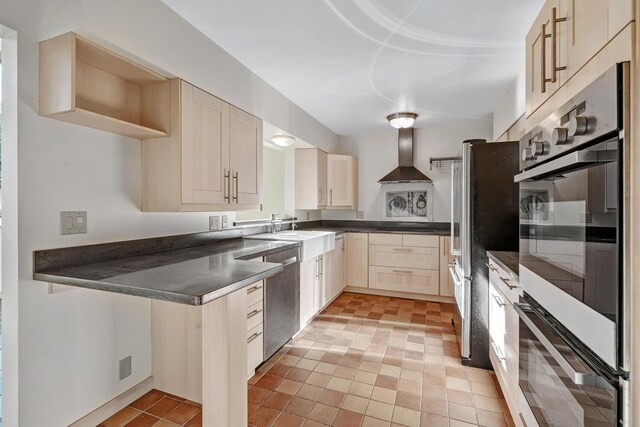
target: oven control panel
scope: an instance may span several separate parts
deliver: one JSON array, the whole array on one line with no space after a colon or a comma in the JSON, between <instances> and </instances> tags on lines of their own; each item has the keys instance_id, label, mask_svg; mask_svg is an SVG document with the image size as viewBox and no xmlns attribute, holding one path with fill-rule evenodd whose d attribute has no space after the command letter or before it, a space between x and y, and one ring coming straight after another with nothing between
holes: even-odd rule
<instances>
[{"instance_id":1,"label":"oven control panel","mask_svg":"<svg viewBox=\"0 0 640 427\"><path fill-rule=\"evenodd\" d=\"M624 112L621 100L629 89L629 63L623 63L615 66L609 70L535 127L520 140L520 170L526 170L571 151L612 138L617 138L622 127Z\"/></svg>"}]
</instances>

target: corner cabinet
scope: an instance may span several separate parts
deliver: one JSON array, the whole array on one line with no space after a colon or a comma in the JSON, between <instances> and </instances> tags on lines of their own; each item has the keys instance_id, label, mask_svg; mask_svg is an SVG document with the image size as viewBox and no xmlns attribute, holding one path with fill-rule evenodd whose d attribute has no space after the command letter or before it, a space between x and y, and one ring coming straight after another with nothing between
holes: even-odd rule
<instances>
[{"instance_id":1,"label":"corner cabinet","mask_svg":"<svg viewBox=\"0 0 640 427\"><path fill-rule=\"evenodd\" d=\"M257 118L182 80L176 79L171 81L171 106L170 117L172 133L166 137L149 139L142 142L143 193L142 210L161 212L241 210L246 209L260 209L262 190L262 121Z\"/></svg>"},{"instance_id":2,"label":"corner cabinet","mask_svg":"<svg viewBox=\"0 0 640 427\"><path fill-rule=\"evenodd\" d=\"M357 161L354 156L329 154L327 157L327 186L329 194L328 205L328 209L357 209Z\"/></svg>"}]
</instances>

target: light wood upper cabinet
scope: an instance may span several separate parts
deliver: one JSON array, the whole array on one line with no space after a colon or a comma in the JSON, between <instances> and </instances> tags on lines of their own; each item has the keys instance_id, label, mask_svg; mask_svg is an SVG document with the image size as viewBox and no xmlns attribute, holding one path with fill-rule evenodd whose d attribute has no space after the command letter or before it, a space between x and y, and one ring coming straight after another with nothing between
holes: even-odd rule
<instances>
[{"instance_id":1,"label":"light wood upper cabinet","mask_svg":"<svg viewBox=\"0 0 640 427\"><path fill-rule=\"evenodd\" d=\"M146 140L142 142L143 193L142 211L208 211L260 209L262 189L262 124L261 120L182 80L176 79L171 81L171 134L166 137Z\"/></svg>"},{"instance_id":2,"label":"light wood upper cabinet","mask_svg":"<svg viewBox=\"0 0 640 427\"><path fill-rule=\"evenodd\" d=\"M295 208L311 210L324 209L327 204L327 153L321 150L313 148L307 149L296 149L295 154Z\"/></svg>"},{"instance_id":3,"label":"light wood upper cabinet","mask_svg":"<svg viewBox=\"0 0 640 427\"><path fill-rule=\"evenodd\" d=\"M365 233L348 233L346 236L346 286L359 287L368 287L368 239L369 235Z\"/></svg>"},{"instance_id":4,"label":"light wood upper cabinet","mask_svg":"<svg viewBox=\"0 0 640 427\"><path fill-rule=\"evenodd\" d=\"M554 71L553 66L554 62L552 56L555 52L555 64L560 67L560 46L557 42L561 34L556 31L556 49L553 48L552 19L553 10L559 11L559 0L549 0L545 4L526 37L525 45L526 49L526 68L525 72L526 96L526 116L530 115L534 111L560 87L560 75L558 70ZM557 26L562 24L557 22Z\"/></svg>"},{"instance_id":5,"label":"light wood upper cabinet","mask_svg":"<svg viewBox=\"0 0 640 427\"><path fill-rule=\"evenodd\" d=\"M232 204L245 205L260 205L262 195L262 169L263 161L262 157L263 151L262 121L255 117L233 106L230 106L230 120L229 131L230 135L229 150L229 166L231 173L231 186Z\"/></svg>"},{"instance_id":6,"label":"light wood upper cabinet","mask_svg":"<svg viewBox=\"0 0 640 427\"><path fill-rule=\"evenodd\" d=\"M230 133L229 118L230 106L225 102L183 81L180 82L181 90L182 126L181 125L182 137L181 151L182 159L182 203L189 204L221 204L226 203L228 188L229 159L230 155L229 139Z\"/></svg>"},{"instance_id":7,"label":"light wood upper cabinet","mask_svg":"<svg viewBox=\"0 0 640 427\"><path fill-rule=\"evenodd\" d=\"M329 154L327 157L327 186L329 194L328 204L328 208L357 209L357 162L354 156Z\"/></svg>"},{"instance_id":8,"label":"light wood upper cabinet","mask_svg":"<svg viewBox=\"0 0 640 427\"><path fill-rule=\"evenodd\" d=\"M526 117L534 112L563 85L566 83L633 20L633 0L547 0L526 38Z\"/></svg>"},{"instance_id":9,"label":"light wood upper cabinet","mask_svg":"<svg viewBox=\"0 0 640 427\"><path fill-rule=\"evenodd\" d=\"M440 236L440 243L440 295L452 297L454 296L454 287L453 279L449 271L449 263L452 263L454 260L451 254L450 241L450 237L446 236Z\"/></svg>"},{"instance_id":10,"label":"light wood upper cabinet","mask_svg":"<svg viewBox=\"0 0 640 427\"><path fill-rule=\"evenodd\" d=\"M169 131L169 82L167 78L74 33L69 32L40 43L40 96L39 111L41 115L76 124L139 139L154 138L166 135Z\"/></svg>"}]
</instances>

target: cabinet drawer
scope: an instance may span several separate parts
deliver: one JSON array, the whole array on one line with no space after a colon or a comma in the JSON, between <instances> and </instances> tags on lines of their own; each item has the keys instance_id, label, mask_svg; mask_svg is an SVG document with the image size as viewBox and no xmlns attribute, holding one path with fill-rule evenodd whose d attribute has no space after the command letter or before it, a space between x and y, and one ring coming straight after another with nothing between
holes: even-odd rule
<instances>
[{"instance_id":1,"label":"cabinet drawer","mask_svg":"<svg viewBox=\"0 0 640 427\"><path fill-rule=\"evenodd\" d=\"M403 237L403 246L423 247L438 248L439 246L439 236L416 235L414 234L404 234Z\"/></svg>"},{"instance_id":2,"label":"cabinet drawer","mask_svg":"<svg viewBox=\"0 0 640 427\"><path fill-rule=\"evenodd\" d=\"M439 270L439 253L438 248L416 247L394 246L370 245L369 255L370 257L370 265L379 266L425 269L426 270Z\"/></svg>"},{"instance_id":3,"label":"cabinet drawer","mask_svg":"<svg viewBox=\"0 0 640 427\"><path fill-rule=\"evenodd\" d=\"M263 302L261 301L249 307L247 313L247 331L252 329L263 322Z\"/></svg>"},{"instance_id":4,"label":"cabinet drawer","mask_svg":"<svg viewBox=\"0 0 640 427\"><path fill-rule=\"evenodd\" d=\"M403 235L399 234L383 234L373 233L369 235L369 245L382 245L403 246Z\"/></svg>"},{"instance_id":5,"label":"cabinet drawer","mask_svg":"<svg viewBox=\"0 0 640 427\"><path fill-rule=\"evenodd\" d=\"M490 283L498 289L506 298L511 303L518 302L522 292L518 282L514 279L510 275L491 260L489 260L489 275Z\"/></svg>"},{"instance_id":6,"label":"cabinet drawer","mask_svg":"<svg viewBox=\"0 0 640 427\"><path fill-rule=\"evenodd\" d=\"M248 331L247 344L247 378L251 378L255 373L255 369L262 363L264 358L263 349L263 324L261 323L254 328Z\"/></svg>"},{"instance_id":7,"label":"cabinet drawer","mask_svg":"<svg viewBox=\"0 0 640 427\"><path fill-rule=\"evenodd\" d=\"M250 307L258 303L259 302L263 301L264 297L263 290L263 281L255 283L246 289L247 295L247 306Z\"/></svg>"},{"instance_id":8,"label":"cabinet drawer","mask_svg":"<svg viewBox=\"0 0 640 427\"><path fill-rule=\"evenodd\" d=\"M436 270L426 270L375 266L371 266L369 270L370 288L395 291L416 293L434 295L438 295L439 291L439 272Z\"/></svg>"}]
</instances>

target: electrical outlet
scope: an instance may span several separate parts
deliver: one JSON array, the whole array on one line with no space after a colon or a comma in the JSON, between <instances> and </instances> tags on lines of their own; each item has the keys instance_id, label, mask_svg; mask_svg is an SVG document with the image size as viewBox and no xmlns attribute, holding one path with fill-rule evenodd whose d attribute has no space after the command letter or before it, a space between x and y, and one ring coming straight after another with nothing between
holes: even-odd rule
<instances>
[{"instance_id":1,"label":"electrical outlet","mask_svg":"<svg viewBox=\"0 0 640 427\"><path fill-rule=\"evenodd\" d=\"M61 211L60 214L60 235L87 234L87 211Z\"/></svg>"},{"instance_id":2,"label":"electrical outlet","mask_svg":"<svg viewBox=\"0 0 640 427\"><path fill-rule=\"evenodd\" d=\"M305 212L306 217L305 215L307 221L311 220L310 219L310 212L309 211Z\"/></svg>"},{"instance_id":3,"label":"electrical outlet","mask_svg":"<svg viewBox=\"0 0 640 427\"><path fill-rule=\"evenodd\" d=\"M220 230L220 217L218 216L210 216L209 219L209 230L213 231L214 230Z\"/></svg>"},{"instance_id":4,"label":"electrical outlet","mask_svg":"<svg viewBox=\"0 0 640 427\"><path fill-rule=\"evenodd\" d=\"M356 217L357 219L361 219L364 218L364 211L360 210L357 210L356 213Z\"/></svg>"},{"instance_id":5,"label":"electrical outlet","mask_svg":"<svg viewBox=\"0 0 640 427\"><path fill-rule=\"evenodd\" d=\"M222 229L228 229L229 226L228 221L228 215L222 215Z\"/></svg>"},{"instance_id":6,"label":"electrical outlet","mask_svg":"<svg viewBox=\"0 0 640 427\"><path fill-rule=\"evenodd\" d=\"M122 380L131 375L132 371L132 358L131 356L127 356L127 357L119 361L119 380Z\"/></svg>"}]
</instances>

